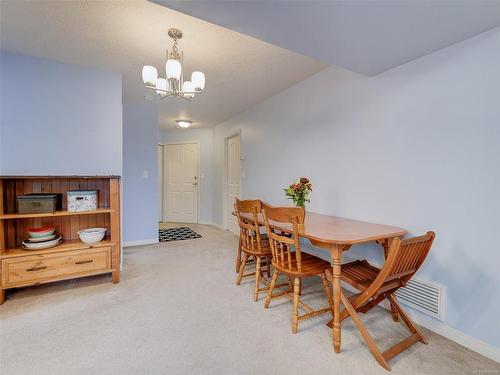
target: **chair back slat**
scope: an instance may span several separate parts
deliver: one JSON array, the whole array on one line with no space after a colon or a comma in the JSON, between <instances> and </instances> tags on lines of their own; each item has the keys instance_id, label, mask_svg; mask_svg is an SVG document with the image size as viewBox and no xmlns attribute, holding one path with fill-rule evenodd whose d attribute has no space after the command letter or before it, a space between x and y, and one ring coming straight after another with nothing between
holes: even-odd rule
<instances>
[{"instance_id":1,"label":"chair back slat","mask_svg":"<svg viewBox=\"0 0 500 375\"><path fill-rule=\"evenodd\" d=\"M427 232L427 234L422 236L412 238L400 241L398 248L393 250L396 252L392 266L389 271L387 276L392 279L400 277L405 281L409 280L418 270L427 256L431 248L435 236L434 232Z\"/></svg>"},{"instance_id":2,"label":"chair back slat","mask_svg":"<svg viewBox=\"0 0 500 375\"><path fill-rule=\"evenodd\" d=\"M235 202L235 203L237 210L236 212L245 213L254 213L254 211L257 211L257 213L260 213L262 209L262 202L259 200L240 200L236 197Z\"/></svg>"},{"instance_id":3,"label":"chair back slat","mask_svg":"<svg viewBox=\"0 0 500 375\"><path fill-rule=\"evenodd\" d=\"M292 272L302 272L302 257L298 231L298 225L304 223L305 215L305 210L301 207L271 207L268 205L263 205L263 212L264 220L268 235L273 258L273 263L280 268L286 269ZM272 222L283 224L290 224L292 232L291 237L279 230L273 229Z\"/></svg>"},{"instance_id":4,"label":"chair back slat","mask_svg":"<svg viewBox=\"0 0 500 375\"><path fill-rule=\"evenodd\" d=\"M413 276L418 270L423 263L431 248L435 236L435 232L427 232L426 235L403 240L396 238L393 240L386 260L381 270L373 282L363 294L363 298L374 296L381 292L392 292L405 285Z\"/></svg>"},{"instance_id":5,"label":"chair back slat","mask_svg":"<svg viewBox=\"0 0 500 375\"><path fill-rule=\"evenodd\" d=\"M262 237L260 232L260 228L258 220L258 216L261 212L262 204L260 200L240 200L236 198L234 208L237 216L240 229L240 239L241 249L245 252L255 254L263 254ZM251 219L243 218L240 214L251 214Z\"/></svg>"}]
</instances>

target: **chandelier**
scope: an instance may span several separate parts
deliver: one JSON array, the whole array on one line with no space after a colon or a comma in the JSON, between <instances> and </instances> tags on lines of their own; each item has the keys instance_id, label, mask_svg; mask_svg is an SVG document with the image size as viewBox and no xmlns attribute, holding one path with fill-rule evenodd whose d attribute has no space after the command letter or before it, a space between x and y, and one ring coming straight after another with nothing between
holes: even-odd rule
<instances>
[{"instance_id":1,"label":"chandelier","mask_svg":"<svg viewBox=\"0 0 500 375\"><path fill-rule=\"evenodd\" d=\"M160 99L172 96L176 96L184 99L190 101L194 98L195 94L201 93L205 85L205 77L204 73L197 71L192 72L191 76L191 80L184 80L184 70L182 66L183 62L183 52L178 50L178 41L183 35L181 30L170 28L168 34L174 41L171 52L166 49L166 57L167 59L165 67L166 73L166 78L162 78L158 77L158 70L153 66L147 65L142 68L142 76L145 87L155 90Z\"/></svg>"}]
</instances>

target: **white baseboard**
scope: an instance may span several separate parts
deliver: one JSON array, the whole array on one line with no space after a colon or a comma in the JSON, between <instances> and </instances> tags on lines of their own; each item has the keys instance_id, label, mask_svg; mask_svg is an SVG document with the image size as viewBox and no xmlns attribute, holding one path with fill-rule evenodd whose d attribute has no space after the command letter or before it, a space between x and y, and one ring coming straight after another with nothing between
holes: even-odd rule
<instances>
[{"instance_id":1,"label":"white baseboard","mask_svg":"<svg viewBox=\"0 0 500 375\"><path fill-rule=\"evenodd\" d=\"M134 241L124 241L122 245L124 246L122 247L128 247L137 246L154 244L159 243L159 239L157 238L153 238L155 239L149 239Z\"/></svg>"},{"instance_id":2,"label":"white baseboard","mask_svg":"<svg viewBox=\"0 0 500 375\"><path fill-rule=\"evenodd\" d=\"M495 361L500 363L500 348L497 348L492 345L464 333L439 321L439 320L424 315L419 313L418 315L412 309L405 306L405 310L414 322L467 348Z\"/></svg>"},{"instance_id":3,"label":"white baseboard","mask_svg":"<svg viewBox=\"0 0 500 375\"><path fill-rule=\"evenodd\" d=\"M222 230L226 230L227 229L222 226L222 225L215 223L210 224L217 228Z\"/></svg>"},{"instance_id":4,"label":"white baseboard","mask_svg":"<svg viewBox=\"0 0 500 375\"><path fill-rule=\"evenodd\" d=\"M226 230L222 227L223 226L216 223L208 221L199 221L198 224L214 226L215 227L222 230Z\"/></svg>"},{"instance_id":5,"label":"white baseboard","mask_svg":"<svg viewBox=\"0 0 500 375\"><path fill-rule=\"evenodd\" d=\"M500 363L500 348L497 348L492 345L475 338L447 325L440 321L414 310L410 307L404 305L404 309L415 323L428 329L452 341L461 345L486 357ZM360 293L356 289L347 284L342 283L342 288L355 293ZM383 301L379 306L389 310L391 305L386 301Z\"/></svg>"}]
</instances>

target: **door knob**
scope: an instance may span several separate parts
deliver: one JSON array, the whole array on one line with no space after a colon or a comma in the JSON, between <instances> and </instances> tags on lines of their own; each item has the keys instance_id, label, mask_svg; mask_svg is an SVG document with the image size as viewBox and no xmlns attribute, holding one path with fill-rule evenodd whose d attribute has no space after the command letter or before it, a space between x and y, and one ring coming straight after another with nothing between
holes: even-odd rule
<instances>
[{"instance_id":1,"label":"door knob","mask_svg":"<svg viewBox=\"0 0 500 375\"><path fill-rule=\"evenodd\" d=\"M193 182L193 186L197 186L199 184L195 182L194 184Z\"/></svg>"}]
</instances>

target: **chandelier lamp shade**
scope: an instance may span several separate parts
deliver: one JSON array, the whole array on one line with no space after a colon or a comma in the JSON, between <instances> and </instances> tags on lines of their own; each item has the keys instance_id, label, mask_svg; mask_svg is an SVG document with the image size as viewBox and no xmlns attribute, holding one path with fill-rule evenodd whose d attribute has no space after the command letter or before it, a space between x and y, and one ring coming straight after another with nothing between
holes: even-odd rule
<instances>
[{"instance_id":1,"label":"chandelier lamp shade","mask_svg":"<svg viewBox=\"0 0 500 375\"><path fill-rule=\"evenodd\" d=\"M168 59L166 63L166 75L167 79L171 80L172 79L176 80L180 80L182 75L182 69L181 64L178 60L172 59Z\"/></svg>"},{"instance_id":2,"label":"chandelier lamp shade","mask_svg":"<svg viewBox=\"0 0 500 375\"><path fill-rule=\"evenodd\" d=\"M183 35L181 31L177 29L172 28L168 30L168 34L174 41L171 52L166 51L165 78L159 77L157 68L153 66L149 65L144 66L142 70L142 76L143 82L146 88L155 90L159 98L164 98L174 96L182 98L190 101L194 98L196 94L200 94L203 90L205 86L205 76L203 72L199 71L192 72L191 76L191 80L184 80L183 57L183 53L178 50L178 41Z\"/></svg>"}]
</instances>

